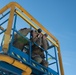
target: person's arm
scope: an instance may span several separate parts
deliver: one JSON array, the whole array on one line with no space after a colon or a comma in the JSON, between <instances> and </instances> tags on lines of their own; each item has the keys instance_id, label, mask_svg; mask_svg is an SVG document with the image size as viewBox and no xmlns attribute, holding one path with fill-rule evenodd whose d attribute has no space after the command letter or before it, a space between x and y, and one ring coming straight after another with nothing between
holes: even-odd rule
<instances>
[{"instance_id":1,"label":"person's arm","mask_svg":"<svg viewBox=\"0 0 76 75\"><path fill-rule=\"evenodd\" d=\"M38 38L42 37L41 36L41 33L39 33L39 34L34 31L33 30L32 37L32 41L35 42L39 39Z\"/></svg>"},{"instance_id":2,"label":"person's arm","mask_svg":"<svg viewBox=\"0 0 76 75\"><path fill-rule=\"evenodd\" d=\"M42 45L43 43L42 47L46 50L48 49L48 43L47 45L48 42L45 35L44 37L43 35L42 42L43 42Z\"/></svg>"}]
</instances>

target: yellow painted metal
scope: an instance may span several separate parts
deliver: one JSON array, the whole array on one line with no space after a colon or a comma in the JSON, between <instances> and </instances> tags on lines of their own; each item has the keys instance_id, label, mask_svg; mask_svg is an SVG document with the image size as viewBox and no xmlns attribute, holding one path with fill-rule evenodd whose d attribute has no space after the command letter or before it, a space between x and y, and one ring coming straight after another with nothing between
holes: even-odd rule
<instances>
[{"instance_id":1,"label":"yellow painted metal","mask_svg":"<svg viewBox=\"0 0 76 75\"><path fill-rule=\"evenodd\" d=\"M0 10L0 14L1 14L7 10L7 9L11 8L11 7L13 3L12 2L10 3L4 7Z\"/></svg>"},{"instance_id":2,"label":"yellow painted metal","mask_svg":"<svg viewBox=\"0 0 76 75\"><path fill-rule=\"evenodd\" d=\"M18 11L17 10L15 11L17 15L18 15L24 20L28 23L29 23L29 26L30 24L33 28L38 29L38 27L33 24L34 23L29 20L23 15Z\"/></svg>"},{"instance_id":3,"label":"yellow painted metal","mask_svg":"<svg viewBox=\"0 0 76 75\"><path fill-rule=\"evenodd\" d=\"M31 68L30 68L26 65L10 57L9 56L0 54L0 61L3 61L12 65L22 70L23 70L23 71L22 75L30 75L32 71Z\"/></svg>"},{"instance_id":4,"label":"yellow painted metal","mask_svg":"<svg viewBox=\"0 0 76 75\"><path fill-rule=\"evenodd\" d=\"M10 41L10 37L12 26L14 15L15 6L13 5L12 4L10 14L8 22L7 31L6 29L4 40L3 51L6 53L8 49L8 46Z\"/></svg>"},{"instance_id":5,"label":"yellow painted metal","mask_svg":"<svg viewBox=\"0 0 76 75\"><path fill-rule=\"evenodd\" d=\"M60 46L58 47L57 48L58 52L58 56L60 69L61 75L64 75L64 71L63 67L61 54L60 50ZM59 42L57 42L58 44L59 46Z\"/></svg>"}]
</instances>

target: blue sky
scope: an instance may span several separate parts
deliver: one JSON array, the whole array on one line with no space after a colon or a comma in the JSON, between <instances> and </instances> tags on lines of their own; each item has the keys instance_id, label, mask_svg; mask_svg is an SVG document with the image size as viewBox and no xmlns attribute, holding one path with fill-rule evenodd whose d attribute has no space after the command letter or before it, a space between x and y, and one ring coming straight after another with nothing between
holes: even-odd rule
<instances>
[{"instance_id":1,"label":"blue sky","mask_svg":"<svg viewBox=\"0 0 76 75\"><path fill-rule=\"evenodd\" d=\"M0 0L0 9L10 2L14 1L18 3L24 8L35 18L50 32L59 40L60 44L61 51L63 63L65 75L75 75L76 67L76 57L75 59L76 55L76 38L75 40L76 36L76 1L74 0Z\"/></svg>"}]
</instances>

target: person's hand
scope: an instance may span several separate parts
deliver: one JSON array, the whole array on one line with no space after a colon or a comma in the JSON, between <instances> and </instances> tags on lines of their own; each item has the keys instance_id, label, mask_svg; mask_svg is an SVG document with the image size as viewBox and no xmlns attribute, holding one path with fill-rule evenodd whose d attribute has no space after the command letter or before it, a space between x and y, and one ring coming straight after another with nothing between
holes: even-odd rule
<instances>
[{"instance_id":1,"label":"person's hand","mask_svg":"<svg viewBox=\"0 0 76 75\"><path fill-rule=\"evenodd\" d=\"M38 37L42 37L42 34L40 33L39 32Z\"/></svg>"}]
</instances>

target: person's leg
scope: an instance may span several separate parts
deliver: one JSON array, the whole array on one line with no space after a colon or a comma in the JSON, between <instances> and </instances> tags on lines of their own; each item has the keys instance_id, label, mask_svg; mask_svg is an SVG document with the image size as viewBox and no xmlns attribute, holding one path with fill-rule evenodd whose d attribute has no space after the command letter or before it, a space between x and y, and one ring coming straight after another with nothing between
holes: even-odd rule
<instances>
[{"instance_id":1,"label":"person's leg","mask_svg":"<svg viewBox=\"0 0 76 75\"><path fill-rule=\"evenodd\" d=\"M32 58L37 62L40 63L42 62L42 58L38 55L36 55L34 54Z\"/></svg>"},{"instance_id":2,"label":"person's leg","mask_svg":"<svg viewBox=\"0 0 76 75\"><path fill-rule=\"evenodd\" d=\"M47 61L43 59L41 63L43 66L48 67L48 62Z\"/></svg>"}]
</instances>

